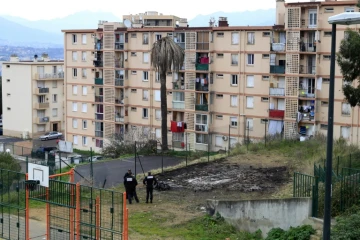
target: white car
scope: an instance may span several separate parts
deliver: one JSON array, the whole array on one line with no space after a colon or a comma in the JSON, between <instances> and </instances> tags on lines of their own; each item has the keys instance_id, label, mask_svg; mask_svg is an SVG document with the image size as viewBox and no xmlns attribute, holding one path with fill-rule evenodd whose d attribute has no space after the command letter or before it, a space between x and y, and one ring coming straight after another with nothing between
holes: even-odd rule
<instances>
[{"instance_id":1,"label":"white car","mask_svg":"<svg viewBox=\"0 0 360 240\"><path fill-rule=\"evenodd\" d=\"M98 161L103 159L103 157L101 156L93 156L92 158L92 162ZM89 163L91 161L91 157L89 157L88 160Z\"/></svg>"},{"instance_id":2,"label":"white car","mask_svg":"<svg viewBox=\"0 0 360 240\"><path fill-rule=\"evenodd\" d=\"M39 139L43 141L44 140L57 139L61 139L63 135L61 134L63 133L57 132L52 131L54 132L49 132L39 137Z\"/></svg>"}]
</instances>

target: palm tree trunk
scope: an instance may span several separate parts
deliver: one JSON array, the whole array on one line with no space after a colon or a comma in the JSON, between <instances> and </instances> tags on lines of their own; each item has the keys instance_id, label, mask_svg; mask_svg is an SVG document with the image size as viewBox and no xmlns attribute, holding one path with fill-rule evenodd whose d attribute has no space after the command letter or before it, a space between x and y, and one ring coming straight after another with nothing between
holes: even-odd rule
<instances>
[{"instance_id":1,"label":"palm tree trunk","mask_svg":"<svg viewBox=\"0 0 360 240\"><path fill-rule=\"evenodd\" d=\"M161 124L162 146L162 150L168 150L168 137L167 116L168 116L167 111L168 113L167 106L167 102L166 83L166 71L161 71L160 76L161 90L160 88L161 96L161 115L162 119Z\"/></svg>"}]
</instances>

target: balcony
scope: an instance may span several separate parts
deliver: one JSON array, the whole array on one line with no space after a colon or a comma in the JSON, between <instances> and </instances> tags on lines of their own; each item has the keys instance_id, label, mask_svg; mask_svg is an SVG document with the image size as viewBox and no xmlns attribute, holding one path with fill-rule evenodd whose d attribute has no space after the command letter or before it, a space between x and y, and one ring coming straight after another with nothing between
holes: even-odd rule
<instances>
[{"instance_id":1,"label":"balcony","mask_svg":"<svg viewBox=\"0 0 360 240\"><path fill-rule=\"evenodd\" d=\"M103 61L99 60L94 60L93 63L94 61L94 66L97 67L103 67Z\"/></svg>"},{"instance_id":2,"label":"balcony","mask_svg":"<svg viewBox=\"0 0 360 240\"><path fill-rule=\"evenodd\" d=\"M196 64L196 70L201 71L208 71L209 69L209 65L207 64Z\"/></svg>"},{"instance_id":3,"label":"balcony","mask_svg":"<svg viewBox=\"0 0 360 240\"><path fill-rule=\"evenodd\" d=\"M103 120L104 116L104 114L102 113L95 113L95 120Z\"/></svg>"},{"instance_id":4,"label":"balcony","mask_svg":"<svg viewBox=\"0 0 360 240\"><path fill-rule=\"evenodd\" d=\"M172 108L175 109L185 109L185 102L183 101L172 101Z\"/></svg>"},{"instance_id":5,"label":"balcony","mask_svg":"<svg viewBox=\"0 0 360 240\"><path fill-rule=\"evenodd\" d=\"M124 86L124 80L122 79L115 79L115 86Z\"/></svg>"},{"instance_id":6,"label":"balcony","mask_svg":"<svg viewBox=\"0 0 360 240\"><path fill-rule=\"evenodd\" d=\"M97 137L102 138L103 136L103 131L95 131L95 137Z\"/></svg>"},{"instance_id":7,"label":"balcony","mask_svg":"<svg viewBox=\"0 0 360 240\"><path fill-rule=\"evenodd\" d=\"M97 42L96 44L95 42L94 49L98 51L99 51L103 49L103 43L99 42Z\"/></svg>"},{"instance_id":8,"label":"balcony","mask_svg":"<svg viewBox=\"0 0 360 240\"><path fill-rule=\"evenodd\" d=\"M185 131L185 123L182 121L176 122L178 121L172 121L170 122L171 124L170 128L171 132L176 133L181 133Z\"/></svg>"},{"instance_id":9,"label":"balcony","mask_svg":"<svg viewBox=\"0 0 360 240\"><path fill-rule=\"evenodd\" d=\"M274 39L276 38L272 39L272 43L270 43L270 51L277 52L284 52L285 50L285 49L286 43L285 45L286 40L284 39L282 39L282 43L279 39Z\"/></svg>"},{"instance_id":10,"label":"balcony","mask_svg":"<svg viewBox=\"0 0 360 240\"><path fill-rule=\"evenodd\" d=\"M44 109L49 108L49 103L47 102L45 103L35 103L35 109Z\"/></svg>"},{"instance_id":11,"label":"balcony","mask_svg":"<svg viewBox=\"0 0 360 240\"><path fill-rule=\"evenodd\" d=\"M119 62L121 61L117 62L119 61L115 61L115 68L124 68L124 62Z\"/></svg>"},{"instance_id":12,"label":"balcony","mask_svg":"<svg viewBox=\"0 0 360 240\"><path fill-rule=\"evenodd\" d=\"M283 110L276 110L270 109L269 112L269 117L272 118L278 118L283 119L284 117L284 115L285 111Z\"/></svg>"},{"instance_id":13,"label":"balcony","mask_svg":"<svg viewBox=\"0 0 360 240\"><path fill-rule=\"evenodd\" d=\"M270 73L275 74L285 74L285 66L277 65L270 65Z\"/></svg>"},{"instance_id":14,"label":"balcony","mask_svg":"<svg viewBox=\"0 0 360 240\"><path fill-rule=\"evenodd\" d=\"M124 43L119 42L115 42L115 47L114 45L115 49L116 50L124 50Z\"/></svg>"},{"instance_id":15,"label":"balcony","mask_svg":"<svg viewBox=\"0 0 360 240\"><path fill-rule=\"evenodd\" d=\"M95 96L95 102L103 102L103 96Z\"/></svg>"},{"instance_id":16,"label":"balcony","mask_svg":"<svg viewBox=\"0 0 360 240\"><path fill-rule=\"evenodd\" d=\"M300 51L303 52L316 52L316 46L314 42L310 43L305 42L301 42L300 45Z\"/></svg>"},{"instance_id":17,"label":"balcony","mask_svg":"<svg viewBox=\"0 0 360 240\"><path fill-rule=\"evenodd\" d=\"M195 89L197 90L195 91L203 91L207 92L209 91L209 87L208 84L202 84L201 82L197 82L196 85Z\"/></svg>"},{"instance_id":18,"label":"balcony","mask_svg":"<svg viewBox=\"0 0 360 240\"><path fill-rule=\"evenodd\" d=\"M47 124L45 123L49 122L49 117L37 117L35 121L36 124Z\"/></svg>"},{"instance_id":19,"label":"balcony","mask_svg":"<svg viewBox=\"0 0 360 240\"><path fill-rule=\"evenodd\" d=\"M37 88L35 94L39 95L43 95L49 93L49 88Z\"/></svg>"},{"instance_id":20,"label":"balcony","mask_svg":"<svg viewBox=\"0 0 360 240\"><path fill-rule=\"evenodd\" d=\"M103 85L103 78L95 78L95 82L94 80L95 85Z\"/></svg>"},{"instance_id":21,"label":"balcony","mask_svg":"<svg viewBox=\"0 0 360 240\"><path fill-rule=\"evenodd\" d=\"M270 88L270 92L269 95L272 96L285 96L285 89L283 88Z\"/></svg>"},{"instance_id":22,"label":"balcony","mask_svg":"<svg viewBox=\"0 0 360 240\"><path fill-rule=\"evenodd\" d=\"M195 110L198 111L208 111L208 104L196 104L195 106Z\"/></svg>"},{"instance_id":23,"label":"balcony","mask_svg":"<svg viewBox=\"0 0 360 240\"><path fill-rule=\"evenodd\" d=\"M300 65L299 72L301 74L308 74L315 75L316 73L316 66L310 66Z\"/></svg>"},{"instance_id":24,"label":"balcony","mask_svg":"<svg viewBox=\"0 0 360 240\"><path fill-rule=\"evenodd\" d=\"M57 73L35 73L34 75L34 79L37 80L53 80L60 79L58 80L64 79L64 72L61 72Z\"/></svg>"},{"instance_id":25,"label":"balcony","mask_svg":"<svg viewBox=\"0 0 360 240\"><path fill-rule=\"evenodd\" d=\"M185 42L177 42L178 45L183 49L185 49Z\"/></svg>"},{"instance_id":26,"label":"balcony","mask_svg":"<svg viewBox=\"0 0 360 240\"><path fill-rule=\"evenodd\" d=\"M315 17L311 18L302 18L301 21L301 28L311 28L309 29L313 28L313 29L317 28L317 18Z\"/></svg>"},{"instance_id":27,"label":"balcony","mask_svg":"<svg viewBox=\"0 0 360 240\"><path fill-rule=\"evenodd\" d=\"M124 104L124 98L115 98L115 104Z\"/></svg>"},{"instance_id":28,"label":"balcony","mask_svg":"<svg viewBox=\"0 0 360 240\"><path fill-rule=\"evenodd\" d=\"M115 117L115 122L122 123L124 123L124 116L118 116L120 117Z\"/></svg>"},{"instance_id":29,"label":"balcony","mask_svg":"<svg viewBox=\"0 0 360 240\"><path fill-rule=\"evenodd\" d=\"M315 98L315 93L308 93L308 90L307 89L305 90L300 89L299 92L299 97L302 98Z\"/></svg>"}]
</instances>

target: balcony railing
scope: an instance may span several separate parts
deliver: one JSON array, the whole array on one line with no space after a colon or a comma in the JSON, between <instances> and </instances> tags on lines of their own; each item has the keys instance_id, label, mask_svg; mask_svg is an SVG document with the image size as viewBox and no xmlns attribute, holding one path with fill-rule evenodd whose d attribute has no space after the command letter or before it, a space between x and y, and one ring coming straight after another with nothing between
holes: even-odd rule
<instances>
[{"instance_id":1,"label":"balcony railing","mask_svg":"<svg viewBox=\"0 0 360 240\"><path fill-rule=\"evenodd\" d=\"M285 111L283 110L278 110L270 109L269 112L269 117L274 118L282 118L280 119L284 118L284 115Z\"/></svg>"},{"instance_id":2,"label":"balcony railing","mask_svg":"<svg viewBox=\"0 0 360 240\"><path fill-rule=\"evenodd\" d=\"M49 88L37 88L36 90L36 94L44 94L49 93Z\"/></svg>"},{"instance_id":3,"label":"balcony railing","mask_svg":"<svg viewBox=\"0 0 360 240\"><path fill-rule=\"evenodd\" d=\"M97 44L96 42L94 46L95 50L99 50L98 51L102 49L103 49L103 44L101 42L97 42Z\"/></svg>"},{"instance_id":4,"label":"balcony railing","mask_svg":"<svg viewBox=\"0 0 360 240\"><path fill-rule=\"evenodd\" d=\"M300 65L299 72L301 74L309 74L313 75L316 74L316 66L308 66Z\"/></svg>"},{"instance_id":5,"label":"balcony railing","mask_svg":"<svg viewBox=\"0 0 360 240\"><path fill-rule=\"evenodd\" d=\"M270 96L285 96L285 89L283 88L270 88Z\"/></svg>"},{"instance_id":6,"label":"balcony railing","mask_svg":"<svg viewBox=\"0 0 360 240\"><path fill-rule=\"evenodd\" d=\"M196 64L196 70L203 71L208 71L209 69L209 64Z\"/></svg>"},{"instance_id":7,"label":"balcony railing","mask_svg":"<svg viewBox=\"0 0 360 240\"><path fill-rule=\"evenodd\" d=\"M124 116L119 116L121 117L115 117L115 122L119 122L122 123L124 122Z\"/></svg>"},{"instance_id":8,"label":"balcony railing","mask_svg":"<svg viewBox=\"0 0 360 240\"><path fill-rule=\"evenodd\" d=\"M277 74L285 74L285 66L277 65L270 65L270 73Z\"/></svg>"},{"instance_id":9,"label":"balcony railing","mask_svg":"<svg viewBox=\"0 0 360 240\"><path fill-rule=\"evenodd\" d=\"M172 108L175 109L185 109L185 102L183 101L172 101Z\"/></svg>"},{"instance_id":10,"label":"balcony railing","mask_svg":"<svg viewBox=\"0 0 360 240\"><path fill-rule=\"evenodd\" d=\"M45 109L49 107L49 103L47 102L45 103L36 103L35 106L36 109Z\"/></svg>"},{"instance_id":11,"label":"balcony railing","mask_svg":"<svg viewBox=\"0 0 360 240\"><path fill-rule=\"evenodd\" d=\"M123 97L121 98L115 98L115 104L124 104L124 98Z\"/></svg>"},{"instance_id":12,"label":"balcony railing","mask_svg":"<svg viewBox=\"0 0 360 240\"><path fill-rule=\"evenodd\" d=\"M306 98L315 98L315 93L308 93L308 92L307 88L306 90L301 90L300 88L299 93L299 97Z\"/></svg>"},{"instance_id":13,"label":"balcony railing","mask_svg":"<svg viewBox=\"0 0 360 240\"><path fill-rule=\"evenodd\" d=\"M49 117L39 117L37 118L36 119L36 123L39 124L43 124L49 122Z\"/></svg>"},{"instance_id":14,"label":"balcony railing","mask_svg":"<svg viewBox=\"0 0 360 240\"><path fill-rule=\"evenodd\" d=\"M122 79L115 79L115 86L124 86L124 80Z\"/></svg>"},{"instance_id":15,"label":"balcony railing","mask_svg":"<svg viewBox=\"0 0 360 240\"><path fill-rule=\"evenodd\" d=\"M42 80L51 79L51 80L56 79L64 79L64 72L60 72L58 73L35 73L35 74L34 78L38 80Z\"/></svg>"},{"instance_id":16,"label":"balcony railing","mask_svg":"<svg viewBox=\"0 0 360 240\"><path fill-rule=\"evenodd\" d=\"M95 96L95 102L103 102L103 96Z\"/></svg>"},{"instance_id":17,"label":"balcony railing","mask_svg":"<svg viewBox=\"0 0 360 240\"><path fill-rule=\"evenodd\" d=\"M103 67L103 61L99 60L94 60L94 66L97 67Z\"/></svg>"},{"instance_id":18,"label":"balcony railing","mask_svg":"<svg viewBox=\"0 0 360 240\"><path fill-rule=\"evenodd\" d=\"M99 137L102 138L103 136L103 131L95 131L95 137Z\"/></svg>"},{"instance_id":19,"label":"balcony railing","mask_svg":"<svg viewBox=\"0 0 360 240\"><path fill-rule=\"evenodd\" d=\"M116 42L115 43L115 50L124 50L124 43Z\"/></svg>"},{"instance_id":20,"label":"balcony railing","mask_svg":"<svg viewBox=\"0 0 360 240\"><path fill-rule=\"evenodd\" d=\"M124 62L119 62L115 61L115 68L124 68Z\"/></svg>"},{"instance_id":21,"label":"balcony railing","mask_svg":"<svg viewBox=\"0 0 360 240\"><path fill-rule=\"evenodd\" d=\"M207 85L201 85L201 83L196 83L196 88L195 86L196 91L207 91L205 92L209 91L209 86Z\"/></svg>"},{"instance_id":22,"label":"balcony railing","mask_svg":"<svg viewBox=\"0 0 360 240\"><path fill-rule=\"evenodd\" d=\"M208 111L208 104L196 104L195 106L195 110L198 111Z\"/></svg>"},{"instance_id":23,"label":"balcony railing","mask_svg":"<svg viewBox=\"0 0 360 240\"><path fill-rule=\"evenodd\" d=\"M95 78L94 83L97 85L103 85L103 78Z\"/></svg>"},{"instance_id":24,"label":"balcony railing","mask_svg":"<svg viewBox=\"0 0 360 240\"><path fill-rule=\"evenodd\" d=\"M310 43L305 42L301 42L300 45L300 51L303 52L316 52L316 46L314 42Z\"/></svg>"},{"instance_id":25,"label":"balcony railing","mask_svg":"<svg viewBox=\"0 0 360 240\"><path fill-rule=\"evenodd\" d=\"M285 51L285 48L286 44L284 43L274 43L276 42L270 44L271 48L270 50L276 52L281 52Z\"/></svg>"},{"instance_id":26,"label":"balcony railing","mask_svg":"<svg viewBox=\"0 0 360 240\"><path fill-rule=\"evenodd\" d=\"M104 116L104 114L102 113L95 113L95 120L103 120Z\"/></svg>"}]
</instances>

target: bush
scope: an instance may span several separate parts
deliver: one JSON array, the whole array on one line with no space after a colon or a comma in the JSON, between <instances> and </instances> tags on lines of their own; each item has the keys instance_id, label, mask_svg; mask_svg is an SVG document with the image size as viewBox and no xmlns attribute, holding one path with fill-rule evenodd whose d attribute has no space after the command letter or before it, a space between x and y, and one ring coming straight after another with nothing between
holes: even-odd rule
<instances>
[{"instance_id":1,"label":"bush","mask_svg":"<svg viewBox=\"0 0 360 240\"><path fill-rule=\"evenodd\" d=\"M296 228L292 227L287 231L282 230L284 229L279 228L275 228L270 231L266 240L309 240L311 235L315 233L315 230L309 225L302 225L304 226L294 227Z\"/></svg>"},{"instance_id":2,"label":"bush","mask_svg":"<svg viewBox=\"0 0 360 240\"><path fill-rule=\"evenodd\" d=\"M341 216L336 219L336 225L332 228L331 235L331 239L334 240L355 240L360 239L360 211L358 206L352 208L345 212L345 214Z\"/></svg>"},{"instance_id":3,"label":"bush","mask_svg":"<svg viewBox=\"0 0 360 240\"><path fill-rule=\"evenodd\" d=\"M14 158L8 153L0 153L0 177L2 186L2 190L6 192L7 191L9 190L11 186L15 181L19 181L25 175L18 173L21 171L21 167L17 160Z\"/></svg>"}]
</instances>

